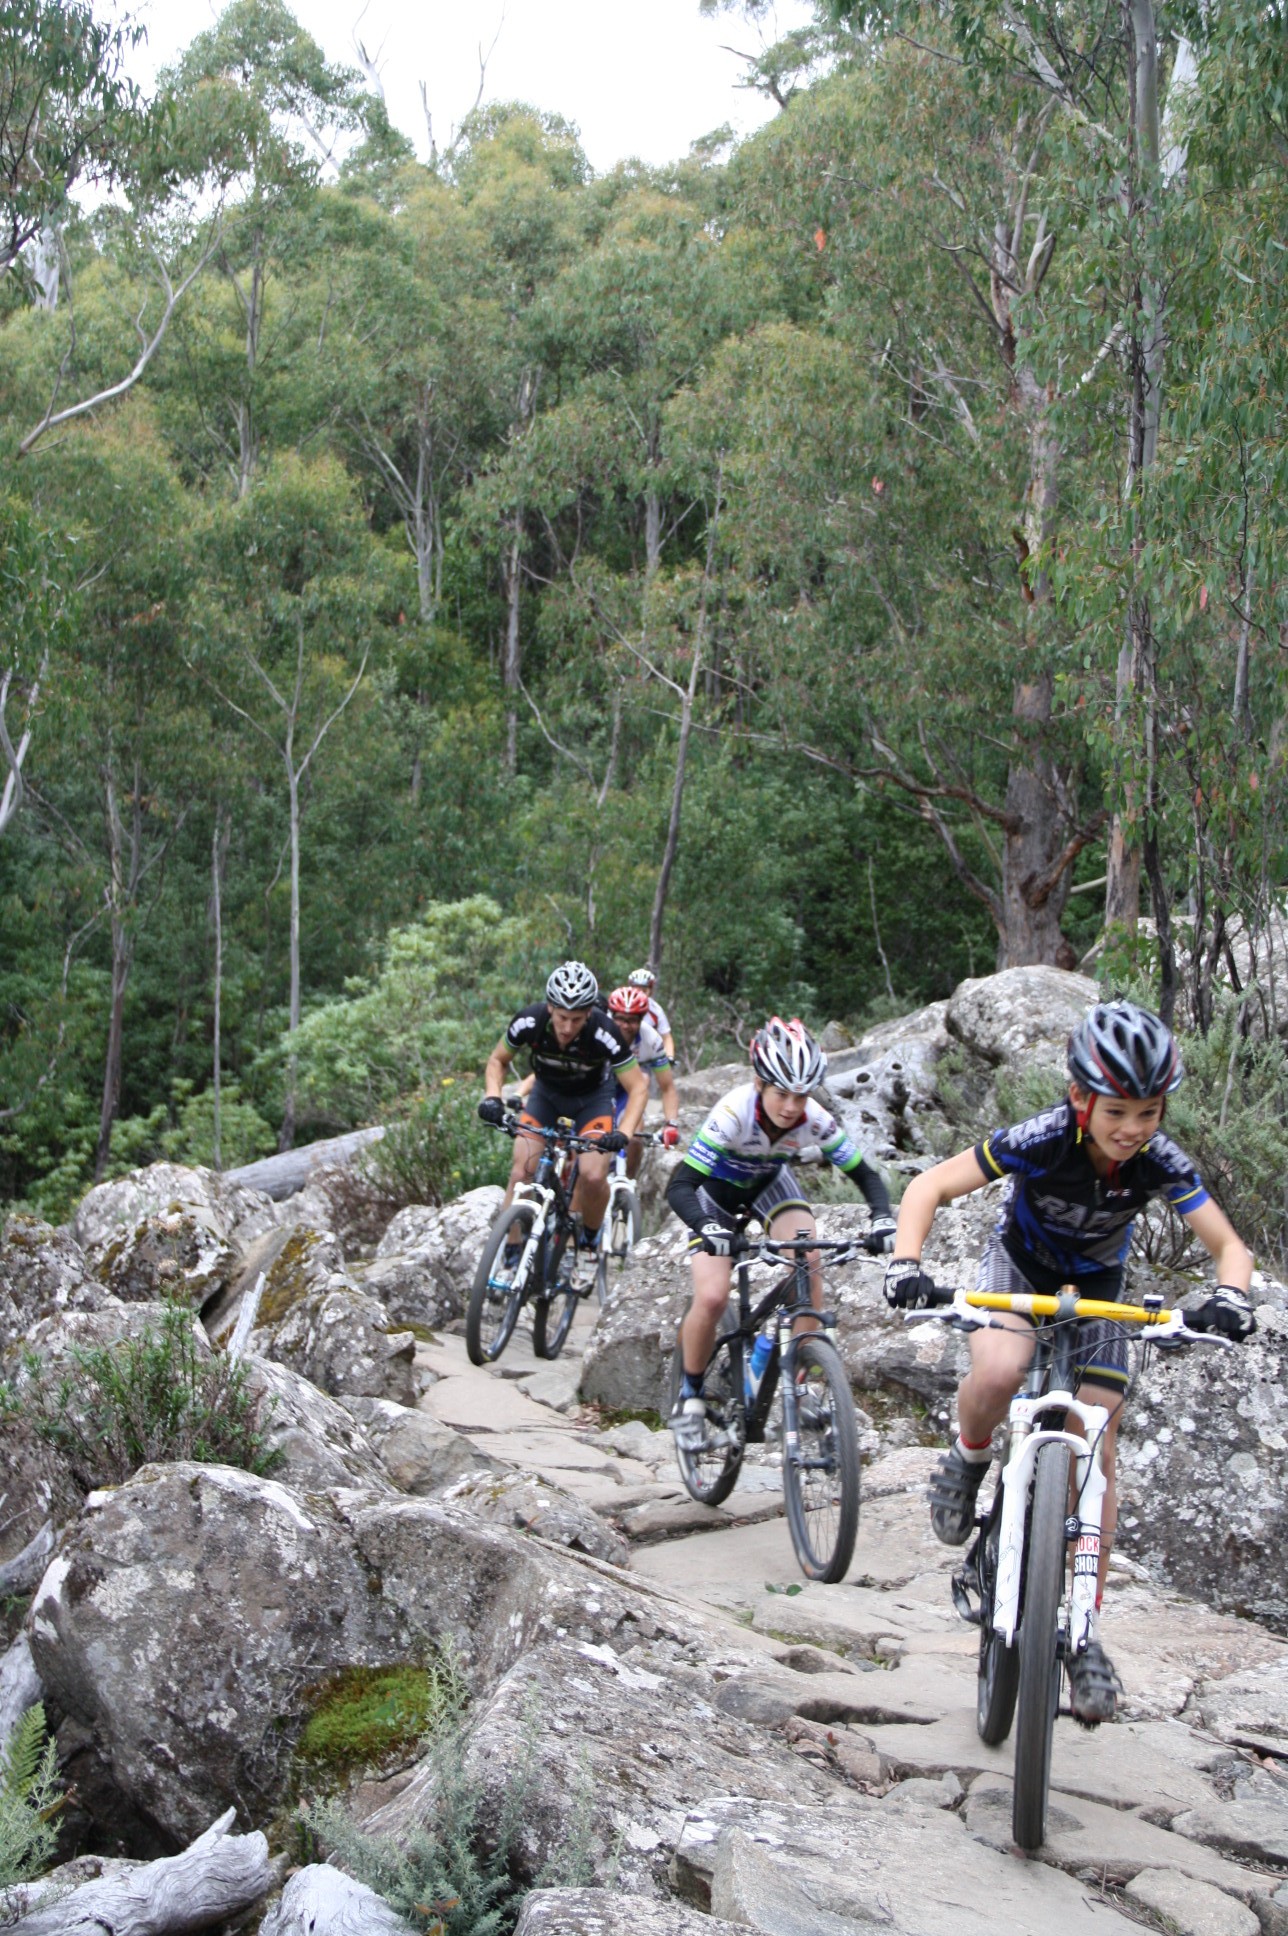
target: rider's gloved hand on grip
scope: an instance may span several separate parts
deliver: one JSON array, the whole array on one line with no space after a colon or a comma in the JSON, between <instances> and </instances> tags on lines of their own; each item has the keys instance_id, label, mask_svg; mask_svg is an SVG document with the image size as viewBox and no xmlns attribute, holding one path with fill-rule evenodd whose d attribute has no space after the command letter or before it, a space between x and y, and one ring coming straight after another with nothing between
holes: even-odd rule
<instances>
[{"instance_id":1,"label":"rider's gloved hand on grip","mask_svg":"<svg viewBox=\"0 0 1288 1936\"><path fill-rule=\"evenodd\" d=\"M1215 1332L1241 1343L1256 1332L1256 1320L1249 1300L1244 1292L1233 1286L1218 1285L1215 1291L1194 1312L1185 1314L1189 1329L1204 1332Z\"/></svg>"},{"instance_id":2,"label":"rider's gloved hand on grip","mask_svg":"<svg viewBox=\"0 0 1288 1936\"><path fill-rule=\"evenodd\" d=\"M598 1138L600 1147L607 1152L616 1153L623 1151L627 1148L630 1139L621 1130L615 1129Z\"/></svg>"},{"instance_id":3,"label":"rider's gloved hand on grip","mask_svg":"<svg viewBox=\"0 0 1288 1936\"><path fill-rule=\"evenodd\" d=\"M934 1280L923 1272L920 1259L892 1258L885 1269L884 1292L888 1304L893 1308L908 1309L926 1308L931 1304L935 1290Z\"/></svg>"},{"instance_id":4,"label":"rider's gloved hand on grip","mask_svg":"<svg viewBox=\"0 0 1288 1936\"><path fill-rule=\"evenodd\" d=\"M501 1126L504 1120L505 1111L502 1098L486 1096L478 1104L478 1116L484 1123L494 1126Z\"/></svg>"},{"instance_id":5,"label":"rider's gloved hand on grip","mask_svg":"<svg viewBox=\"0 0 1288 1936\"><path fill-rule=\"evenodd\" d=\"M703 1250L712 1255L726 1257L731 1255L733 1233L723 1224L715 1220L709 1220L700 1226L697 1233L701 1241Z\"/></svg>"},{"instance_id":6,"label":"rider's gloved hand on grip","mask_svg":"<svg viewBox=\"0 0 1288 1936\"><path fill-rule=\"evenodd\" d=\"M661 1138L662 1143L665 1147L672 1148L677 1146L680 1140L679 1128L675 1123L667 1122L663 1127Z\"/></svg>"},{"instance_id":7,"label":"rider's gloved hand on grip","mask_svg":"<svg viewBox=\"0 0 1288 1936\"><path fill-rule=\"evenodd\" d=\"M894 1249L896 1226L894 1218L887 1215L874 1215L871 1219L870 1226L864 1241L865 1248L872 1254L890 1254Z\"/></svg>"}]
</instances>

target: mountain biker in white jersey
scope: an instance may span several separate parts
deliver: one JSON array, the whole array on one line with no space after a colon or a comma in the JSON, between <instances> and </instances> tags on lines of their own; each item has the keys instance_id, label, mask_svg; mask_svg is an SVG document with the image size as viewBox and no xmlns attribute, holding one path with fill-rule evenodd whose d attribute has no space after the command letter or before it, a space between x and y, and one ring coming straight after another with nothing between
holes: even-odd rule
<instances>
[{"instance_id":1,"label":"mountain biker in white jersey","mask_svg":"<svg viewBox=\"0 0 1288 1936\"><path fill-rule=\"evenodd\" d=\"M628 985L642 990L649 998L648 1020L661 1038L666 1056L670 1062L674 1063L676 1052L674 1038L666 1012L655 996L657 977L652 968L647 966L631 972L628 978Z\"/></svg>"},{"instance_id":2,"label":"mountain biker in white jersey","mask_svg":"<svg viewBox=\"0 0 1288 1936\"><path fill-rule=\"evenodd\" d=\"M1213 1256L1220 1282L1187 1323L1243 1340L1256 1329L1248 1294L1254 1260L1213 1200L1190 1159L1161 1130L1167 1100L1184 1076L1176 1041L1160 1019L1129 1001L1096 1004L1068 1038L1068 1099L1022 1123L993 1131L974 1147L923 1172L909 1184L900 1206L894 1254L886 1270L885 1296L893 1306L918 1309L928 1300L920 1256L937 1210L956 1198L1007 1177L998 1221L981 1262L978 1289L992 1292L1056 1294L1069 1282L1086 1298L1119 1300L1134 1218L1155 1196L1163 1195ZM958 1435L933 1475L930 1493L932 1528L945 1544L963 1545L975 1520L975 1500L992 1457L992 1438L1025 1378L1034 1350L1032 1322L1003 1312L970 1336L971 1368L958 1391ZM1116 1520L1115 1445L1128 1381L1124 1330L1107 1319L1079 1324L1080 1391L1111 1414L1101 1451L1105 1481L1097 1608L1103 1591ZM1118 1680L1097 1635L1068 1664L1073 1716L1088 1727L1114 1717Z\"/></svg>"},{"instance_id":3,"label":"mountain biker in white jersey","mask_svg":"<svg viewBox=\"0 0 1288 1936\"><path fill-rule=\"evenodd\" d=\"M730 1091L712 1110L674 1173L666 1193L669 1205L694 1233L688 1245L695 1293L681 1330L684 1375L670 1426L681 1449L701 1450L707 1427L703 1382L732 1284L731 1239L739 1224L754 1213L771 1237L791 1238L801 1231L814 1235L815 1221L788 1164L806 1147L814 1146L860 1190L870 1207L872 1235L882 1237L885 1250L893 1243L894 1227L886 1185L843 1128L809 1093L823 1082L827 1061L800 1021L773 1017L754 1035L750 1050L753 1080ZM809 1256L812 1300L822 1309L822 1281L817 1252Z\"/></svg>"},{"instance_id":4,"label":"mountain biker in white jersey","mask_svg":"<svg viewBox=\"0 0 1288 1936\"><path fill-rule=\"evenodd\" d=\"M627 984L612 991L607 1004L610 1016L627 1043L634 1048L641 1072L649 1083L656 1075L665 1114L662 1142L671 1147L678 1141L679 1097L662 1037L651 1020L649 998L641 988ZM626 1172L632 1179L638 1175L645 1147L638 1137L633 1137L626 1152ZM614 1121L619 1124L627 1103L627 1093L619 1083L614 1097Z\"/></svg>"}]
</instances>

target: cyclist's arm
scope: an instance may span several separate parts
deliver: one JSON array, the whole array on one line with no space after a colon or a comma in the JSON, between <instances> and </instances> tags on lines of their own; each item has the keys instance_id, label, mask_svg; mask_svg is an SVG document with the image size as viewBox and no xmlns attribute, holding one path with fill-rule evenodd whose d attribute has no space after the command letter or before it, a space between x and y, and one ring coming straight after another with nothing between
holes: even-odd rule
<instances>
[{"instance_id":1,"label":"cyclist's arm","mask_svg":"<svg viewBox=\"0 0 1288 1936\"><path fill-rule=\"evenodd\" d=\"M1204 1245L1214 1260L1218 1282L1247 1293L1250 1287L1254 1259L1213 1199L1209 1198L1193 1212L1184 1215L1185 1221Z\"/></svg>"},{"instance_id":2,"label":"cyclist's arm","mask_svg":"<svg viewBox=\"0 0 1288 1936\"><path fill-rule=\"evenodd\" d=\"M504 1037L497 1044L489 1057L485 1072L485 1096L501 1099L506 1079L506 1073L513 1063L513 1053Z\"/></svg>"},{"instance_id":3,"label":"cyclist's arm","mask_svg":"<svg viewBox=\"0 0 1288 1936\"><path fill-rule=\"evenodd\" d=\"M864 1159L860 1159L858 1165L845 1171L849 1180L863 1195L873 1217L890 1217L891 1205L887 1186L881 1173Z\"/></svg>"},{"instance_id":4,"label":"cyclist's arm","mask_svg":"<svg viewBox=\"0 0 1288 1936\"><path fill-rule=\"evenodd\" d=\"M627 1099L619 1125L621 1132L628 1137L638 1128L646 1108L648 1097L648 1081L638 1065L633 1062L616 1070L617 1081L625 1092Z\"/></svg>"},{"instance_id":5,"label":"cyclist's arm","mask_svg":"<svg viewBox=\"0 0 1288 1936\"><path fill-rule=\"evenodd\" d=\"M678 1122L680 1109L678 1093L673 1075L669 1066L660 1066L655 1069L665 1118L669 1122Z\"/></svg>"},{"instance_id":6,"label":"cyclist's arm","mask_svg":"<svg viewBox=\"0 0 1288 1936\"><path fill-rule=\"evenodd\" d=\"M535 1085L536 1078L534 1073L530 1073L518 1084L516 1092L519 1099L525 1099L531 1092Z\"/></svg>"},{"instance_id":7,"label":"cyclist's arm","mask_svg":"<svg viewBox=\"0 0 1288 1936\"><path fill-rule=\"evenodd\" d=\"M673 1172L666 1191L666 1199L670 1208L690 1229L698 1230L711 1214L702 1205L698 1194L699 1186L707 1180L703 1172L693 1167L686 1160L679 1163Z\"/></svg>"},{"instance_id":8,"label":"cyclist's arm","mask_svg":"<svg viewBox=\"0 0 1288 1936\"><path fill-rule=\"evenodd\" d=\"M676 1054L673 1032L667 1030L662 1036L663 1047L669 1062L674 1063Z\"/></svg>"},{"instance_id":9,"label":"cyclist's arm","mask_svg":"<svg viewBox=\"0 0 1288 1936\"><path fill-rule=\"evenodd\" d=\"M900 1202L894 1249L895 1256L902 1259L919 1259L937 1210L957 1198L984 1187L989 1181L972 1148L917 1175L909 1184Z\"/></svg>"}]
</instances>

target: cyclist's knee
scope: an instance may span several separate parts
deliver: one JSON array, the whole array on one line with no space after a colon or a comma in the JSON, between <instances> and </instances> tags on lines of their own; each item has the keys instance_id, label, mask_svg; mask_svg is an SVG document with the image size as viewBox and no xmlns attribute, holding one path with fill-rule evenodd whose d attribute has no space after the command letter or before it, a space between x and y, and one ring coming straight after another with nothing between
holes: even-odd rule
<instances>
[{"instance_id":1,"label":"cyclist's knee","mask_svg":"<svg viewBox=\"0 0 1288 1936\"><path fill-rule=\"evenodd\" d=\"M606 1183L612 1158L610 1154L593 1154L588 1152L581 1154L579 1172L583 1181L592 1185L598 1185Z\"/></svg>"}]
</instances>

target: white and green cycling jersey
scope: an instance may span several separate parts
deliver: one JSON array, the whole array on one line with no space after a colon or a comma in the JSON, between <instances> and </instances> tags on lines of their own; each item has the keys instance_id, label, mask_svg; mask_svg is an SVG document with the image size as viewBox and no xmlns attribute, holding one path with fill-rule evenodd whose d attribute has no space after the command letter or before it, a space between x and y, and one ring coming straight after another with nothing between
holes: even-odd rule
<instances>
[{"instance_id":1,"label":"white and green cycling jersey","mask_svg":"<svg viewBox=\"0 0 1288 1936\"><path fill-rule=\"evenodd\" d=\"M706 1178L752 1196L784 1165L798 1159L805 1148L817 1148L832 1165L850 1175L864 1165L864 1157L843 1126L812 1098L806 1098L805 1114L796 1128L778 1132L765 1118L755 1082L749 1081L729 1092L712 1110L693 1139L683 1161Z\"/></svg>"}]
</instances>

